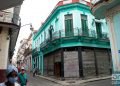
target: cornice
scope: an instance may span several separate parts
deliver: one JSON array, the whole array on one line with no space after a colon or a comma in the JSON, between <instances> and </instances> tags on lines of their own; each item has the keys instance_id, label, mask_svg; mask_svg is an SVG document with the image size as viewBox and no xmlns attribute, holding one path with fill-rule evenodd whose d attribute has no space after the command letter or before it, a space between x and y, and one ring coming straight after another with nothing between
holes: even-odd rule
<instances>
[{"instance_id":1,"label":"cornice","mask_svg":"<svg viewBox=\"0 0 120 86\"><path fill-rule=\"evenodd\" d=\"M112 18L115 14L120 13L120 6L117 6L113 8L108 10L106 13L106 18Z\"/></svg>"}]
</instances>

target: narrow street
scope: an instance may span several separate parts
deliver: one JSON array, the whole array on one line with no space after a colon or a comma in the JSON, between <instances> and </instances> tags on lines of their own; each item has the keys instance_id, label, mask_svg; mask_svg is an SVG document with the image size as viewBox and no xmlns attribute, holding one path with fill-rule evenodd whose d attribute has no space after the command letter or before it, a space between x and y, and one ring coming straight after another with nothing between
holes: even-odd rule
<instances>
[{"instance_id":1,"label":"narrow street","mask_svg":"<svg viewBox=\"0 0 120 86\"><path fill-rule=\"evenodd\" d=\"M29 75L29 79L28 86L64 86L59 84L58 84L48 80L41 78L37 76L36 77L32 77L32 75ZM77 85L72 85L72 84L69 86L112 86L112 82L111 79L106 79L108 80L103 80L91 82L81 84Z\"/></svg>"}]
</instances>

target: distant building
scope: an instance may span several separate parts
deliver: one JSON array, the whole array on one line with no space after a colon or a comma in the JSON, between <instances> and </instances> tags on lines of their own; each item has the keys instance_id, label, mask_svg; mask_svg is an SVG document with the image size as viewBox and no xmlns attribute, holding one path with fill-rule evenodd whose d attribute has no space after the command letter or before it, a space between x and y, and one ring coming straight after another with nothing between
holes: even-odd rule
<instances>
[{"instance_id":1,"label":"distant building","mask_svg":"<svg viewBox=\"0 0 120 86\"><path fill-rule=\"evenodd\" d=\"M17 65L21 66L25 65L23 64L24 62L24 57L25 59L24 52L25 54L25 49L28 48L27 39L24 39L20 41L20 44L17 54L16 58L17 56Z\"/></svg>"},{"instance_id":2,"label":"distant building","mask_svg":"<svg viewBox=\"0 0 120 86\"><path fill-rule=\"evenodd\" d=\"M33 31L33 33L31 33L27 39L25 39L21 40L19 48L17 54L17 65L18 67L25 66L26 70L31 71L32 71L32 38L33 34L34 34L38 31Z\"/></svg>"},{"instance_id":3,"label":"distant building","mask_svg":"<svg viewBox=\"0 0 120 86\"><path fill-rule=\"evenodd\" d=\"M46 20L40 28L36 35L33 38L33 43L32 48L33 46L32 58L32 62L33 68L38 68L40 73L43 75L59 77L66 78L81 78L86 77L84 78L89 78L97 76L106 76L111 74L111 60L110 45L108 33L108 28L105 20L103 19L97 20L92 14L90 8L91 3L84 1L86 0L64 0L59 2Z\"/></svg>"}]
</instances>

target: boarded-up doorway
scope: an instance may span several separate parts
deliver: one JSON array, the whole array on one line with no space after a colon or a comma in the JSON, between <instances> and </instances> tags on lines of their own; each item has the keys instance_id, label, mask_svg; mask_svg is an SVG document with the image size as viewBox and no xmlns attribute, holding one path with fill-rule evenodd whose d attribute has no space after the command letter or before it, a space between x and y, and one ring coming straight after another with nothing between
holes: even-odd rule
<instances>
[{"instance_id":1,"label":"boarded-up doorway","mask_svg":"<svg viewBox=\"0 0 120 86\"><path fill-rule=\"evenodd\" d=\"M54 73L56 77L60 77L61 75L61 62L55 62L54 65Z\"/></svg>"}]
</instances>

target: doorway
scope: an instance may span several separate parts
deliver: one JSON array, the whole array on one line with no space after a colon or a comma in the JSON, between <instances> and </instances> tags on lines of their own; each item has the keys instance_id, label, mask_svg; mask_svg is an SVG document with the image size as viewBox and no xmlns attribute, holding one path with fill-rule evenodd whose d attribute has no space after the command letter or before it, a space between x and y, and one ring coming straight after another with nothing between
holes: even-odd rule
<instances>
[{"instance_id":1,"label":"doorway","mask_svg":"<svg viewBox=\"0 0 120 86\"><path fill-rule=\"evenodd\" d=\"M102 34L101 23L97 22L96 23L96 28L97 36L98 38L102 38Z\"/></svg>"},{"instance_id":2,"label":"doorway","mask_svg":"<svg viewBox=\"0 0 120 86\"><path fill-rule=\"evenodd\" d=\"M54 75L57 77L61 77L61 62L55 62L54 65Z\"/></svg>"}]
</instances>

